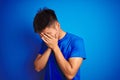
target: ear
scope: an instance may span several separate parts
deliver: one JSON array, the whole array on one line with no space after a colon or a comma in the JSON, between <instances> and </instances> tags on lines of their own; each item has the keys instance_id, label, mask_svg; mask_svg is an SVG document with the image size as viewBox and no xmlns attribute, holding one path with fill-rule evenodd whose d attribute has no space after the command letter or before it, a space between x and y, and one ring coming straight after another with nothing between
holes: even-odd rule
<instances>
[{"instance_id":1,"label":"ear","mask_svg":"<svg viewBox=\"0 0 120 80\"><path fill-rule=\"evenodd\" d=\"M55 29L58 30L59 30L60 26L59 22L56 21L55 24Z\"/></svg>"}]
</instances>

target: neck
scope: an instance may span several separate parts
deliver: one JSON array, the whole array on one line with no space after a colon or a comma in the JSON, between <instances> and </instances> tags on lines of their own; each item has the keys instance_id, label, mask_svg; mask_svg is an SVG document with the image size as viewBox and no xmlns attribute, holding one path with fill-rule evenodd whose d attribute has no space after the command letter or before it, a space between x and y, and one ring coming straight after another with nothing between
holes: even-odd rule
<instances>
[{"instance_id":1,"label":"neck","mask_svg":"<svg viewBox=\"0 0 120 80\"><path fill-rule=\"evenodd\" d=\"M63 38L65 36L66 32L64 32L61 28L60 31L58 39L59 39L59 40Z\"/></svg>"}]
</instances>

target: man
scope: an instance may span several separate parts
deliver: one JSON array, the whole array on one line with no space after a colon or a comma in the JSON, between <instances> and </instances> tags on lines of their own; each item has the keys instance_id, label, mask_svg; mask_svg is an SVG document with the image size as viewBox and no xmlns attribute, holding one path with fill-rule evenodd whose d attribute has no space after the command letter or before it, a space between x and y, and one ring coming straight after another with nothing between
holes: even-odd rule
<instances>
[{"instance_id":1,"label":"man","mask_svg":"<svg viewBox=\"0 0 120 80\"><path fill-rule=\"evenodd\" d=\"M85 60L85 57L86 59L84 46L83 39L77 36L67 32L64 32L61 28L56 16L55 12L53 10L49 9L41 9L36 15L34 19L34 28L35 32L37 32L40 36L42 40L40 47L40 49L39 53L34 62L35 70L38 72L42 70L43 69L45 69L45 73L44 80L80 80L80 66L84 58Z\"/></svg>"}]
</instances>

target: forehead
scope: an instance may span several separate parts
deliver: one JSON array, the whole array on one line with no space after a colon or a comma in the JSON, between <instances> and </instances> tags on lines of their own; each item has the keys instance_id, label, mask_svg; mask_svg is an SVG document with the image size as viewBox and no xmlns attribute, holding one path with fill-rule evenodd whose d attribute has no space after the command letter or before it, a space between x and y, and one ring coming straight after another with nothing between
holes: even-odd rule
<instances>
[{"instance_id":1,"label":"forehead","mask_svg":"<svg viewBox=\"0 0 120 80\"><path fill-rule=\"evenodd\" d=\"M42 32L43 33L52 33L54 30L54 28L50 27L45 28Z\"/></svg>"}]
</instances>

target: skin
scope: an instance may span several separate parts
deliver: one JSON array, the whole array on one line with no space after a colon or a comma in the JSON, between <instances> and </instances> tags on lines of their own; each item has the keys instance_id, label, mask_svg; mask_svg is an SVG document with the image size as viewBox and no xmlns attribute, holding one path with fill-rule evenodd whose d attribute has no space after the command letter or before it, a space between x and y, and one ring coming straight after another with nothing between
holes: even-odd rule
<instances>
[{"instance_id":1,"label":"skin","mask_svg":"<svg viewBox=\"0 0 120 80\"><path fill-rule=\"evenodd\" d=\"M38 72L42 70L46 65L47 62L52 50L53 50L53 51L55 55L56 60L58 64L64 75L65 75L68 80L72 80L76 74L81 64L83 59L79 57L69 58L68 62L64 57L58 45L58 40L62 39L65 35L67 33L65 32L60 28L60 24L56 21L55 20L54 24L49 27L45 28L40 34L40 36L44 42L45 42L48 47L48 48L43 54L43 55L38 54L38 55L35 60L34 62L35 70Z\"/></svg>"}]
</instances>

